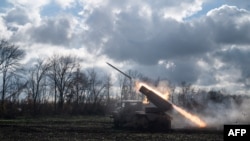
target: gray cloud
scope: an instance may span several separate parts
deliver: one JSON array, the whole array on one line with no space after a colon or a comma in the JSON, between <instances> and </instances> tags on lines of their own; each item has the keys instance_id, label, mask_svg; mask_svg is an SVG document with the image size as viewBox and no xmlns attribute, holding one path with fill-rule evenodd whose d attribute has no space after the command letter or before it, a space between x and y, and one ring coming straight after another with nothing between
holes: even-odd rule
<instances>
[{"instance_id":1,"label":"gray cloud","mask_svg":"<svg viewBox=\"0 0 250 141\"><path fill-rule=\"evenodd\" d=\"M148 22L144 20L139 17L137 18L121 18L118 25L116 27L115 35L108 42L105 49L104 48L104 53L118 60L122 60L131 59L143 64L150 64L158 62L161 59L171 59L180 57L184 58L194 54L198 55L202 55L202 53L205 53L210 50L210 43L206 36L205 32L200 32L189 24L187 23L180 23L171 19L167 20L156 19L160 22L146 23ZM155 24L151 26L147 26L147 25Z\"/></svg>"},{"instance_id":2,"label":"gray cloud","mask_svg":"<svg viewBox=\"0 0 250 141\"><path fill-rule=\"evenodd\" d=\"M117 61L124 61L131 60L137 62L138 64L151 65L157 64L158 60L172 60L176 66L174 71L165 70L165 73L168 74L170 79L177 81L185 80L192 82L196 82L200 76L208 80L201 83L208 84L210 82L218 83L215 77L211 77L210 75L206 75L200 70L206 70L197 65L197 61L201 59L208 61L210 73L212 75L216 75L225 68L219 68L215 69L216 65L214 59L220 59L220 57L212 55L214 52L221 53L221 58L224 55L223 52L225 45L249 45L249 30L250 30L248 17L250 16L249 12L225 5L215 10L211 11L208 15L192 21L184 22L180 22L170 19L163 19L155 14L154 21L149 20L132 13L137 13L136 8L131 13L127 12L121 13L117 16L118 20L113 29L109 32L111 37L102 50L104 54L105 54ZM226 61L222 59L221 61L226 64L230 65L233 62ZM242 72L249 71L242 67L238 67ZM248 62L237 62L243 65ZM250 54L247 52L246 56ZM207 58L209 57L216 57L214 58ZM183 73L184 71L188 73Z\"/></svg>"},{"instance_id":3,"label":"gray cloud","mask_svg":"<svg viewBox=\"0 0 250 141\"><path fill-rule=\"evenodd\" d=\"M69 42L69 34L71 26L71 24L70 20L66 17L58 17L54 18L48 18L43 20L40 26L30 28L27 32L30 36L31 40L34 40L34 42L45 43L47 43L57 45L63 45L67 46Z\"/></svg>"},{"instance_id":4,"label":"gray cloud","mask_svg":"<svg viewBox=\"0 0 250 141\"><path fill-rule=\"evenodd\" d=\"M15 8L10 10L6 15L7 16L4 16L5 21L8 23L16 23L20 25L23 25L29 22L30 22L30 20L28 16L27 12L24 8L18 7Z\"/></svg>"},{"instance_id":5,"label":"gray cloud","mask_svg":"<svg viewBox=\"0 0 250 141\"><path fill-rule=\"evenodd\" d=\"M245 10L239 9L237 7L231 6L231 7L224 5L218 9L210 11L208 16L205 20L206 24L212 28L210 28L213 33L213 35L214 41L218 43L229 44L249 44L250 42L250 21L248 17L250 16L250 12Z\"/></svg>"},{"instance_id":6,"label":"gray cloud","mask_svg":"<svg viewBox=\"0 0 250 141\"><path fill-rule=\"evenodd\" d=\"M242 8L250 10L248 9L250 9L250 5L249 1L245 0L224 0L230 5L237 5L235 6Z\"/></svg>"},{"instance_id":7,"label":"gray cloud","mask_svg":"<svg viewBox=\"0 0 250 141\"><path fill-rule=\"evenodd\" d=\"M244 16L249 16L248 12L238 10L234 7L225 6L220 9L212 12L201 20L181 23L173 20L164 20L153 18L157 20L151 23L147 20L135 15L128 17L129 13L125 13L125 16L120 16L118 24L116 27L116 31L110 31L114 34L104 50L104 53L117 60L130 59L136 60L140 63L149 63L147 62L155 63L161 59L167 59L190 56L202 57L204 54L216 49L215 46L220 46L219 43L232 44L249 44L249 29L250 31L249 21L244 20ZM141 58L147 58L145 59L139 59Z\"/></svg>"},{"instance_id":8,"label":"gray cloud","mask_svg":"<svg viewBox=\"0 0 250 141\"><path fill-rule=\"evenodd\" d=\"M188 81L186 82L190 83L194 84L197 80L199 77L201 73L201 71L198 67L196 63L195 62L194 64L195 60L189 59L190 60L183 59L179 59L174 62L175 64L175 68L174 66L173 70L169 69L168 68L166 74L168 79L176 83L179 83L183 81Z\"/></svg>"},{"instance_id":9,"label":"gray cloud","mask_svg":"<svg viewBox=\"0 0 250 141\"><path fill-rule=\"evenodd\" d=\"M249 72L247 57L250 53L248 48L250 39L250 26L249 22L250 12L236 7L226 5L213 9L206 15L196 17L186 20L188 16L200 10L201 5L198 1L192 0L183 2L175 1L120 1L106 1L101 3L97 2L85 1L78 2L84 5L78 7L79 12L73 11L80 15L66 15L62 12L52 17L42 16L37 18L35 24L31 23L28 27L26 22L31 22L28 15L27 10L22 9L10 10L4 18L6 23L16 23L20 24L14 32L13 37L17 36L27 37L15 39L26 40L31 44L46 44L72 47L72 43L75 49L82 47L86 48L96 55L102 55L115 62L134 62L130 66L152 77L162 76L176 82L185 81L205 85L221 83L230 79L221 76L229 76L238 71L241 73L240 77L233 77L229 80L241 84L250 85ZM157 64L162 60L174 63L174 68L166 68L166 66ZM170 16L164 17L164 14L174 14ZM21 13L17 13L18 10L25 10ZM202 60L205 65L198 64ZM72 6L67 12L74 9Z\"/></svg>"},{"instance_id":10,"label":"gray cloud","mask_svg":"<svg viewBox=\"0 0 250 141\"><path fill-rule=\"evenodd\" d=\"M247 50L238 48L232 48L225 51L215 53L214 56L222 60L226 65L226 67L230 68L231 67L239 69L241 72L241 77L238 81L243 83L246 85L244 86L250 87L250 82L249 84L250 76L250 66L247 64L250 64L250 60L249 58L250 54L250 50L248 48Z\"/></svg>"}]
</instances>

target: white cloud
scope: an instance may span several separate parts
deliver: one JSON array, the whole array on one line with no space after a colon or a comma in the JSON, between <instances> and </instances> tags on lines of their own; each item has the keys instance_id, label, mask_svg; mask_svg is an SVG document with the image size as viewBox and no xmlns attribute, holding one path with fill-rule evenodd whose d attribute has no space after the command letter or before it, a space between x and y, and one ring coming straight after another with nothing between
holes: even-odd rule
<instances>
[{"instance_id":1,"label":"white cloud","mask_svg":"<svg viewBox=\"0 0 250 141\"><path fill-rule=\"evenodd\" d=\"M55 0L56 2L57 3L64 9L72 7L75 2L75 0Z\"/></svg>"},{"instance_id":2,"label":"white cloud","mask_svg":"<svg viewBox=\"0 0 250 141\"><path fill-rule=\"evenodd\" d=\"M4 20L0 17L0 38L3 39L9 39L11 37L12 33L12 32L8 30L6 25L5 24Z\"/></svg>"},{"instance_id":3,"label":"white cloud","mask_svg":"<svg viewBox=\"0 0 250 141\"><path fill-rule=\"evenodd\" d=\"M250 10L250 5L249 1L245 0L225 0L225 2L229 5L234 5L238 7Z\"/></svg>"},{"instance_id":4,"label":"white cloud","mask_svg":"<svg viewBox=\"0 0 250 141\"><path fill-rule=\"evenodd\" d=\"M51 0L38 0L34 1L28 0L7 0L8 2L14 4L12 5L17 5L22 6L33 9L39 8L49 3Z\"/></svg>"},{"instance_id":5,"label":"white cloud","mask_svg":"<svg viewBox=\"0 0 250 141\"><path fill-rule=\"evenodd\" d=\"M8 2L12 4L14 9L16 10L20 10L21 9L27 13L23 13L23 16L26 16L32 23L33 24L39 24L40 20L41 20L40 13L41 7L42 7L50 3L51 0L40 0L36 1L26 0L7 0ZM18 14L17 12L16 14Z\"/></svg>"},{"instance_id":6,"label":"white cloud","mask_svg":"<svg viewBox=\"0 0 250 141\"><path fill-rule=\"evenodd\" d=\"M167 7L163 9L162 10L164 18L172 18L178 21L182 21L183 19L193 15L194 14L201 10L202 10L202 3L204 3L200 0L196 0L192 2L180 2L180 4L175 6L176 7Z\"/></svg>"},{"instance_id":7,"label":"white cloud","mask_svg":"<svg viewBox=\"0 0 250 141\"><path fill-rule=\"evenodd\" d=\"M145 5L141 7L139 11L139 15L142 17L145 17L151 19L152 17L152 10L150 6L149 5Z\"/></svg>"}]
</instances>

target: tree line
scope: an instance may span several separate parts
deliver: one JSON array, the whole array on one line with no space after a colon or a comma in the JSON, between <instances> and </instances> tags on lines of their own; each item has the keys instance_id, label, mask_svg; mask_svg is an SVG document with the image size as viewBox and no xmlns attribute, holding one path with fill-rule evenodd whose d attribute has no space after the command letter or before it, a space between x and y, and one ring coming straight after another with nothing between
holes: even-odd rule
<instances>
[{"instance_id":1,"label":"tree line","mask_svg":"<svg viewBox=\"0 0 250 141\"><path fill-rule=\"evenodd\" d=\"M39 58L31 62L28 67L20 63L26 54L24 50L13 44L5 40L1 40L0 43L0 97L1 95L0 104L0 117L13 117L25 115L36 116L42 115L63 114L104 114L109 111L115 98L111 96L111 87L112 87L110 75L99 76L99 75L95 69L81 70L82 67L78 58L70 55L62 56L64 55L53 55L52 57L44 58Z\"/></svg>"}]
</instances>

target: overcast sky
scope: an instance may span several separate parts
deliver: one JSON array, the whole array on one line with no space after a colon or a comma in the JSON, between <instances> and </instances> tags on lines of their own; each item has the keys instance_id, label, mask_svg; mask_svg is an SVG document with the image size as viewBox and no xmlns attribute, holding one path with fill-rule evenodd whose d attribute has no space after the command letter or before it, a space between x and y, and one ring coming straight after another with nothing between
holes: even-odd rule
<instances>
[{"instance_id":1,"label":"overcast sky","mask_svg":"<svg viewBox=\"0 0 250 141\"><path fill-rule=\"evenodd\" d=\"M148 0L0 0L0 38L9 40L26 50L27 55L23 62L28 64L35 58L53 55L54 53L69 54L73 54L83 59L82 60L83 67L96 67L106 72L117 73L104 63L109 62L125 71L129 69L138 71L151 78L166 78L172 82L180 84L183 80L201 88L220 89L225 89L232 93L248 93L250 86L250 4L248 0Z\"/></svg>"}]
</instances>

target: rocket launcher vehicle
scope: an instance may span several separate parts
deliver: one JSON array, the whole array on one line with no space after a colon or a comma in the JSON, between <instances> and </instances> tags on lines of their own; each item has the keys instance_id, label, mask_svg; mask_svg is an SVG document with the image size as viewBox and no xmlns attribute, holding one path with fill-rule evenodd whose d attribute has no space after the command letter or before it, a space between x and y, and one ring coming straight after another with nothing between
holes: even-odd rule
<instances>
[{"instance_id":1,"label":"rocket launcher vehicle","mask_svg":"<svg viewBox=\"0 0 250 141\"><path fill-rule=\"evenodd\" d=\"M164 111L172 110L173 106L172 108L172 103L169 101L165 99L164 99L158 95L154 92L150 90L144 86L141 86L139 89L139 91L147 97L149 101L159 108L160 109ZM128 78L132 81L133 80L131 76L130 76L119 69L107 62L106 62L107 64L122 74Z\"/></svg>"}]
</instances>

